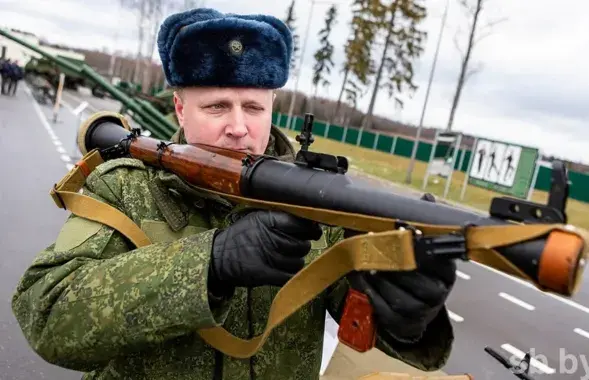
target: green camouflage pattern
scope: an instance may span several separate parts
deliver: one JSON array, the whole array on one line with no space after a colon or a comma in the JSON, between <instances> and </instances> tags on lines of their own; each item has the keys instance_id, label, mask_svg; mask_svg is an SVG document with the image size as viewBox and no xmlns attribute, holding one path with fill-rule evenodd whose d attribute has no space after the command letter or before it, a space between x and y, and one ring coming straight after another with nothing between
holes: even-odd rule
<instances>
[{"instance_id":1,"label":"green camouflage pattern","mask_svg":"<svg viewBox=\"0 0 589 380\"><path fill-rule=\"evenodd\" d=\"M136 248L119 233L107 226L71 215L64 225L55 242L39 253L21 279L12 300L13 311L31 348L49 363L86 373L82 379L151 379L155 380L254 379L318 379L321 360L324 322L326 310L338 321L347 288L345 278L339 281L275 329L259 352L250 359L238 359L222 355L202 341L196 331L202 328L221 325L237 337L250 338L263 332L271 303L280 288L271 286L250 289L238 288L231 299L216 299L209 297L206 284L213 236L216 230L230 225L236 212L242 208L222 199L201 194L175 175L148 167L138 160L125 158L106 162L95 169L83 189L85 194L110 204L125 213L154 240L152 245ZM445 310L417 344L410 345L378 339L378 348L391 356L428 371L441 368L448 358L453 338L451 326ZM283 134L274 127L267 153L289 159L294 157L293 148ZM341 229L324 227L322 239L316 242L306 260L308 264L326 248L342 238Z\"/></svg>"}]
</instances>

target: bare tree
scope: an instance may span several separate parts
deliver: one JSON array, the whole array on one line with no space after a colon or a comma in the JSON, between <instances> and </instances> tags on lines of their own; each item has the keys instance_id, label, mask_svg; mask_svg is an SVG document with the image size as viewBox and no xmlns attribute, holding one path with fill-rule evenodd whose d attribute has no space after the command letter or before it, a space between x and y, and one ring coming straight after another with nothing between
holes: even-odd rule
<instances>
[{"instance_id":1,"label":"bare tree","mask_svg":"<svg viewBox=\"0 0 589 380\"><path fill-rule=\"evenodd\" d=\"M482 70L482 65L479 63L475 65L470 65L473 49L477 44L492 33L492 27L508 19L504 18L486 23L483 27L479 27L480 16L488 0L459 0L461 5L471 19L469 35L465 53L463 53L456 35L454 39L454 43L461 55L461 67L446 129L447 131L451 131L456 112L464 86L469 78Z\"/></svg>"},{"instance_id":2,"label":"bare tree","mask_svg":"<svg viewBox=\"0 0 589 380\"><path fill-rule=\"evenodd\" d=\"M137 51L135 59L135 68L133 74L133 83L137 83L139 79L139 75L141 71L141 64L143 52L145 30L147 1L145 0L120 0L120 4L125 8L129 9L137 13L137 30L138 32Z\"/></svg>"},{"instance_id":3,"label":"bare tree","mask_svg":"<svg viewBox=\"0 0 589 380\"><path fill-rule=\"evenodd\" d=\"M141 86L144 92L148 92L152 84L152 75L151 71L159 28L163 20L169 13L183 11L204 5L202 0L119 0L122 6L136 13L137 17L138 44L135 65L132 82L137 83L141 82Z\"/></svg>"},{"instance_id":4,"label":"bare tree","mask_svg":"<svg viewBox=\"0 0 589 380\"><path fill-rule=\"evenodd\" d=\"M147 0L147 25L149 33L148 36L148 43L146 47L147 51L144 59L145 67L144 65L142 85L143 92L147 93L152 85L152 78L153 56L156 44L158 31L164 16L164 0Z\"/></svg>"}]
</instances>

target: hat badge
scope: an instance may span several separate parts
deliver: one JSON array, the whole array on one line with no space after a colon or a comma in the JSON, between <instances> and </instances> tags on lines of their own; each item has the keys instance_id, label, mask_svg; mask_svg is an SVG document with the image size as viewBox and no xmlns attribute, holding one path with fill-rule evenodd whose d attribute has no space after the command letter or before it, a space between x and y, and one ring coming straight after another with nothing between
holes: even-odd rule
<instances>
[{"instance_id":1,"label":"hat badge","mask_svg":"<svg viewBox=\"0 0 589 380\"><path fill-rule=\"evenodd\" d=\"M237 40L231 40L229 43L229 47L232 53L236 54L240 54L243 50L243 46L241 42Z\"/></svg>"}]
</instances>

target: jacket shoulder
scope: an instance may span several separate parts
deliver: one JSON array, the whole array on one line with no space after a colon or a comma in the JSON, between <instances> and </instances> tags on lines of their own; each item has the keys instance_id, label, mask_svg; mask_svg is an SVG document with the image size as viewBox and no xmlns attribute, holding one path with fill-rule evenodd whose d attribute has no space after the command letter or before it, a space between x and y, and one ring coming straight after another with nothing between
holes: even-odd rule
<instances>
[{"instance_id":1,"label":"jacket shoulder","mask_svg":"<svg viewBox=\"0 0 589 380\"><path fill-rule=\"evenodd\" d=\"M112 204L121 207L128 201L128 197L133 194L140 198L149 195L149 188L148 184L153 176L153 168L149 168L141 160L130 158L119 158L104 162L95 168L86 180L85 186L89 191Z\"/></svg>"},{"instance_id":2,"label":"jacket shoulder","mask_svg":"<svg viewBox=\"0 0 589 380\"><path fill-rule=\"evenodd\" d=\"M125 158L119 158L106 161L96 167L89 177L96 176L103 176L119 169L128 170L137 169L141 171L146 171L147 167L141 160L137 159L124 157Z\"/></svg>"}]
</instances>

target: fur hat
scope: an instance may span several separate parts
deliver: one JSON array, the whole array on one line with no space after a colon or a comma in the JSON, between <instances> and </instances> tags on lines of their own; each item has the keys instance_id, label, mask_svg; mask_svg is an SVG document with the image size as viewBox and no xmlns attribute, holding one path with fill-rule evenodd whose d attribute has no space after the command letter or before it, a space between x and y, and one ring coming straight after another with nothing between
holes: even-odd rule
<instances>
[{"instance_id":1,"label":"fur hat","mask_svg":"<svg viewBox=\"0 0 589 380\"><path fill-rule=\"evenodd\" d=\"M224 14L210 8L199 8L168 16L162 24L158 36L158 49L166 78L170 86L179 87L203 86L238 87L250 87L274 89L284 86L287 82L292 51L292 34L286 25L277 18L267 15L248 15Z\"/></svg>"}]
</instances>

